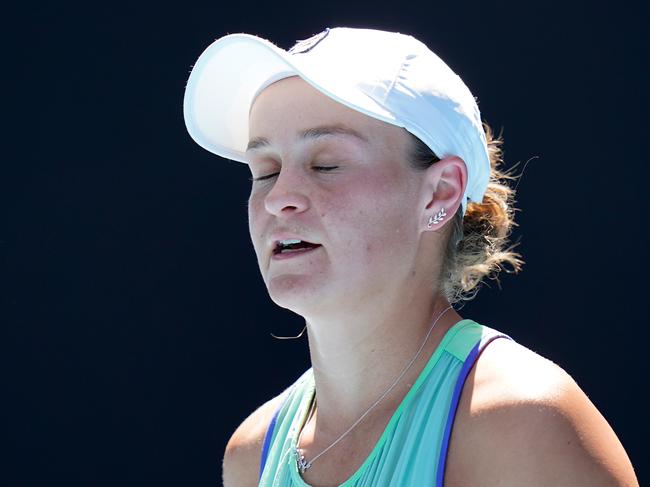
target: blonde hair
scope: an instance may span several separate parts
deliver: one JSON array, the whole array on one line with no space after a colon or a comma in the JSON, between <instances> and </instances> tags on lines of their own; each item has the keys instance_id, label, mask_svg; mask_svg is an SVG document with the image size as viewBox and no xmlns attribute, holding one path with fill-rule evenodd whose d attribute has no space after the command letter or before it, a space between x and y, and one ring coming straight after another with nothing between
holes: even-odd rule
<instances>
[{"instance_id":1,"label":"blonde hair","mask_svg":"<svg viewBox=\"0 0 650 487\"><path fill-rule=\"evenodd\" d=\"M474 299L485 278L498 281L498 275L501 270L511 273L519 272L524 262L520 254L513 252L514 245L509 245L508 239L515 223L514 218L514 189L507 183L516 179L511 170L502 172L503 156L501 147L503 142L501 136L495 137L490 127L484 123L491 169L488 185L482 203L469 202L464 217L460 206L449 225L451 229L445 250L438 282L440 290L451 304ZM414 148L410 163L416 168L425 169L440 159L419 139L413 135Z\"/></svg>"}]
</instances>

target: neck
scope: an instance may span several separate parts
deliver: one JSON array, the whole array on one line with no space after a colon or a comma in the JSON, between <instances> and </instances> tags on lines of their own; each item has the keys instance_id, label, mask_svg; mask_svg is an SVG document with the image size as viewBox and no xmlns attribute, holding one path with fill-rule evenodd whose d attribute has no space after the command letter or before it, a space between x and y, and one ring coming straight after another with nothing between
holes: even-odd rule
<instances>
[{"instance_id":1,"label":"neck","mask_svg":"<svg viewBox=\"0 0 650 487\"><path fill-rule=\"evenodd\" d=\"M379 398L389 389L422 347L421 352L394 388L386 395L377 409L386 408L393 411L415 380L448 329L462 318L452 309L447 309L450 305L444 297L434 299L421 297L392 307L389 302L380 307L376 302L371 306L330 316L326 319L308 318L309 344L317 394L319 429L340 433L342 425L352 424ZM438 319L433 329L431 325Z\"/></svg>"}]
</instances>

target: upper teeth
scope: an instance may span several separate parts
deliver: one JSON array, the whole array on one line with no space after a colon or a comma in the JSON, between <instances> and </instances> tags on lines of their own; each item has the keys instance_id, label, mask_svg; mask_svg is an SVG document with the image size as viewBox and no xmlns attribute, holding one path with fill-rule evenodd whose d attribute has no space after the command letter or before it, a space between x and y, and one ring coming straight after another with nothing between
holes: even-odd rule
<instances>
[{"instance_id":1,"label":"upper teeth","mask_svg":"<svg viewBox=\"0 0 650 487\"><path fill-rule=\"evenodd\" d=\"M279 244L283 246L291 245L301 243L301 240L299 239L287 239L283 240L279 240Z\"/></svg>"}]
</instances>

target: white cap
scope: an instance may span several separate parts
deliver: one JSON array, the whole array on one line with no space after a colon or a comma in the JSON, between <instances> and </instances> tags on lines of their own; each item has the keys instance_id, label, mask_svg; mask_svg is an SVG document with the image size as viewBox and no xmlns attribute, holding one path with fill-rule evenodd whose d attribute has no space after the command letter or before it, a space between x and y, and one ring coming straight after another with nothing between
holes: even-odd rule
<instances>
[{"instance_id":1,"label":"white cap","mask_svg":"<svg viewBox=\"0 0 650 487\"><path fill-rule=\"evenodd\" d=\"M405 129L420 139L440 158L454 155L463 159L468 169L468 180L462 204L463 215L468 201L481 202L489 180L490 166L485 135L476 101L463 81L435 54L421 42L409 35L368 29L332 28L298 43L287 52L264 39L246 34L232 34L218 39L202 53L190 73L184 97L184 118L189 133L198 144L214 154L246 163L245 152L249 139L249 112L255 97L266 87L277 80L297 75L332 99L364 114Z\"/></svg>"}]
</instances>

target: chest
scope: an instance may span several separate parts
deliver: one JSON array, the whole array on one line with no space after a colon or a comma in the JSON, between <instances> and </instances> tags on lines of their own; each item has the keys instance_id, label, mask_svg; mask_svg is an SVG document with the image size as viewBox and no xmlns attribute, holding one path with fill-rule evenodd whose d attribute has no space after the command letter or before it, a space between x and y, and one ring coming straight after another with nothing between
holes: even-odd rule
<instances>
[{"instance_id":1,"label":"chest","mask_svg":"<svg viewBox=\"0 0 650 487\"><path fill-rule=\"evenodd\" d=\"M464 467L468 462L464 443L472 440L462 435L451 435L450 440L445 441L445 431L449 417L447 411L443 415L434 412L443 408L443 403L431 405L424 402L421 406L400 412L399 417L387 413L374 417L354 434L347 436L323 454L319 455L337 438L326 438L309 430L305 430L306 441L300 443L306 460L314 463L297 479L294 471L294 486L331 487L356 487L398 485L402 487L428 485L439 485L443 473L453 472L452 476L444 481L445 486L467 485ZM464 432L469 428L464 408L451 417L455 431Z\"/></svg>"},{"instance_id":2,"label":"chest","mask_svg":"<svg viewBox=\"0 0 650 487\"><path fill-rule=\"evenodd\" d=\"M301 475L303 480L311 487L337 487L347 482L347 485L354 485L353 481L364 468L366 463L371 463L374 457L385 442L386 430L392 417L392 412L387 411L373 415L363 424L335 444L332 443L338 439L336 436L324 436L316 433L312 424L304 431L301 443L301 450L307 461L313 461L312 465Z\"/></svg>"},{"instance_id":3,"label":"chest","mask_svg":"<svg viewBox=\"0 0 650 487\"><path fill-rule=\"evenodd\" d=\"M320 434L313 426L304 430L304 441L300 443L307 461L314 461L311 467L300 476L293 457L283 466L279 466L288 482L271 485L299 487L328 487L332 486L355 487L370 487L387 486L414 487L424 485L454 487L480 484L479 457L487 455L490 444L498 448L494 438L487 438L475 428L476 406L495 388L487 387L494 372L485 365L487 356L480 355L480 359L470 368L467 377L461 376L458 369L463 364L449 356L443 356L426 380L421 383L417 393L409 395L393 410L389 409L364 421L359 428L324 454L319 456L337 437ZM285 437L283 448L285 460L290 439Z\"/></svg>"}]
</instances>

